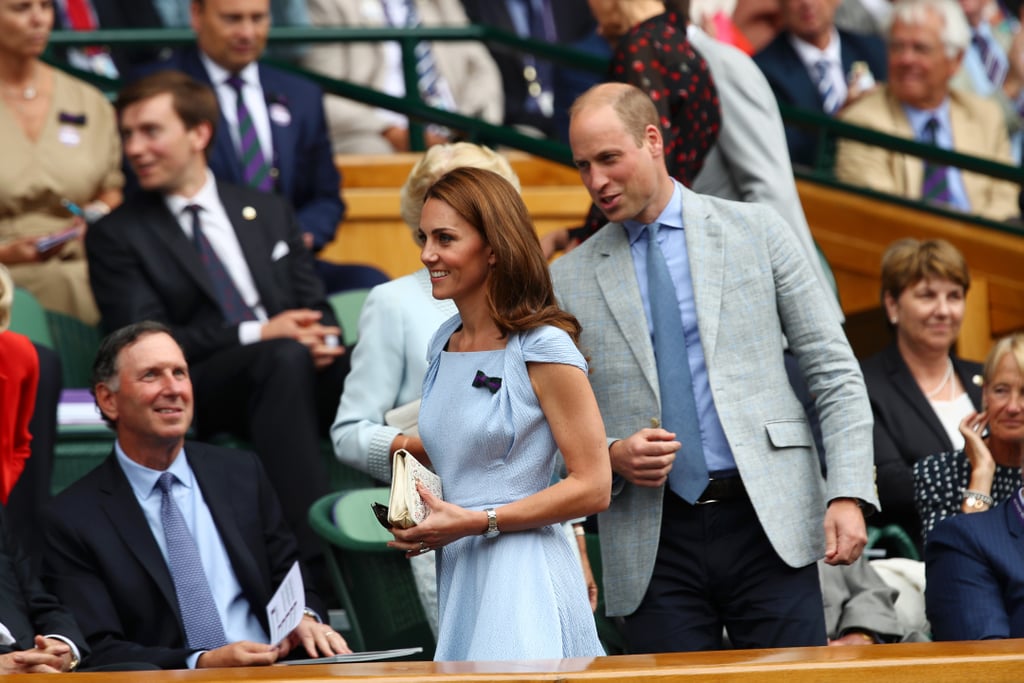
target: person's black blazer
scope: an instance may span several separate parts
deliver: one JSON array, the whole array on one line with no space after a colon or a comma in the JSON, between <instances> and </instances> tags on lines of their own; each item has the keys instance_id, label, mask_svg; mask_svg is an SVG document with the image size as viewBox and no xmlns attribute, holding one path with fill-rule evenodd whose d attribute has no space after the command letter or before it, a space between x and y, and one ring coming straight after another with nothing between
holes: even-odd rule
<instances>
[{"instance_id":1,"label":"person's black blazer","mask_svg":"<svg viewBox=\"0 0 1024 683\"><path fill-rule=\"evenodd\" d=\"M155 320L167 324L184 349L189 363L198 363L217 351L239 345L237 326L225 323L211 283L193 245L166 206L163 196L152 192L138 192L87 231L85 242L92 288L101 314L103 327L109 331L143 320ZM219 182L216 187L228 216L233 225L266 312L271 317L288 309L307 308L321 310L323 324L336 325L336 320L293 215L286 201L272 194Z\"/></svg>"},{"instance_id":2,"label":"person's black blazer","mask_svg":"<svg viewBox=\"0 0 1024 683\"><path fill-rule=\"evenodd\" d=\"M806 110L823 112L823 97L790 41L788 32L783 31L770 43L752 57L766 77L778 101ZM886 46L880 37L872 35L863 35L840 30L840 56L844 75L849 75L853 63L860 61L867 63L876 81L882 84L887 78ZM813 131L795 126L786 126L786 135L792 164L809 166L814 164L818 135Z\"/></svg>"},{"instance_id":3,"label":"person's black blazer","mask_svg":"<svg viewBox=\"0 0 1024 683\"><path fill-rule=\"evenodd\" d=\"M879 353L863 361L861 365L874 416L874 455L881 512L869 519L871 525L899 524L915 539L920 538L920 522L914 503L913 464L918 460L934 453L953 451L952 444L938 417L917 384L894 342ZM982 365L952 356L954 369L976 409L981 410L981 388L974 378L981 375Z\"/></svg>"},{"instance_id":4,"label":"person's black blazer","mask_svg":"<svg viewBox=\"0 0 1024 683\"><path fill-rule=\"evenodd\" d=\"M328 136L321 89L307 79L260 63L259 78L269 110L274 154L273 164L277 171L277 192L291 201L303 232L313 234L315 252L334 239L337 228L346 213L340 193L341 181ZM232 139L227 121L222 113L209 149L209 166L219 181L242 184L244 180L242 165ZM143 66L130 76L130 80L162 70L179 70L201 82L212 86L209 75L200 58L198 49L194 46L175 51L168 59ZM129 168L126 177L126 194L132 194L136 185Z\"/></svg>"},{"instance_id":5,"label":"person's black blazer","mask_svg":"<svg viewBox=\"0 0 1024 683\"><path fill-rule=\"evenodd\" d=\"M3 506L0 506L0 621L10 632L16 643L9 645L0 645L0 654L35 648L34 635L61 635L75 643L83 660L89 652L85 639L70 612L60 604L55 596L45 591L39 578L33 574L31 560L22 550L7 527Z\"/></svg>"},{"instance_id":6,"label":"person's black blazer","mask_svg":"<svg viewBox=\"0 0 1024 683\"><path fill-rule=\"evenodd\" d=\"M194 651L187 646L171 575L127 479L114 454L54 499L47 515L44 575L46 582L75 615L93 651L91 662L97 665L125 662L147 662L163 668L186 668L186 658ZM188 441L185 448L191 467L211 513L243 593L263 626L267 628L266 604L298 556L296 540L284 521L275 493L256 455ZM306 606L324 615L323 606L306 577Z\"/></svg>"}]
</instances>

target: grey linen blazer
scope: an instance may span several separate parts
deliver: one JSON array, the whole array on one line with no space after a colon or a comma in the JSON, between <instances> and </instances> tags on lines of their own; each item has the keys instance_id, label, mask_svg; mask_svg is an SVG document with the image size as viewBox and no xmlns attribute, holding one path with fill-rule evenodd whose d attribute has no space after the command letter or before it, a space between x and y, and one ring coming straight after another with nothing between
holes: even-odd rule
<instances>
[{"instance_id":1,"label":"grey linen blazer","mask_svg":"<svg viewBox=\"0 0 1024 683\"><path fill-rule=\"evenodd\" d=\"M682 187L684 224L700 333L713 398L741 476L761 524L778 555L791 567L805 567L824 555L823 516L828 500L852 496L877 507L872 458L872 418L860 369L831 306L791 230L772 208L702 196ZM661 416L655 359L624 227L613 222L551 267L560 304L579 318L583 328L581 346L590 363L590 377L610 439L627 437ZM607 615L629 615L639 606L652 575L660 533L663 489L638 487L616 477L612 505L599 518ZM799 363L819 412L827 455L828 482L823 481L806 414L787 380L783 357L783 333Z\"/></svg>"}]
</instances>

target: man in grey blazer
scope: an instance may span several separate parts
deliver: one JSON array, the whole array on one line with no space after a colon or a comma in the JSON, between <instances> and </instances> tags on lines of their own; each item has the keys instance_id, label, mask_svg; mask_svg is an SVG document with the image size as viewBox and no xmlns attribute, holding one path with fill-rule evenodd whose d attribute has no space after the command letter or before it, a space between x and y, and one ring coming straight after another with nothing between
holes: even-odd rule
<instances>
[{"instance_id":1,"label":"man in grey blazer","mask_svg":"<svg viewBox=\"0 0 1024 683\"><path fill-rule=\"evenodd\" d=\"M776 212L762 205L733 202L694 194L670 178L664 165L662 136L654 107L643 92L626 84L603 84L589 90L573 105L569 138L584 185L611 223L551 268L561 305L578 317L584 329L580 345L590 361L591 379L606 425L615 476L612 506L599 517L607 615L624 617L631 652L716 649L721 646L724 625L735 648L826 644L821 595L815 561L822 556L831 564L847 564L859 557L867 538L861 505L877 507L872 471L871 414L859 368L834 313L791 232ZM693 378L689 387L660 386L659 366L680 365L661 340L663 360L657 363L648 312L652 306L644 259L649 225L655 223L683 326L677 345ZM707 473L683 483L702 492L689 503L666 486L680 449L694 449L660 426L665 413L659 396L691 388L699 440ZM815 399L824 437L829 479L822 479L805 412L789 386L783 360L784 334ZM690 458L672 478L695 467Z\"/></svg>"}]
</instances>

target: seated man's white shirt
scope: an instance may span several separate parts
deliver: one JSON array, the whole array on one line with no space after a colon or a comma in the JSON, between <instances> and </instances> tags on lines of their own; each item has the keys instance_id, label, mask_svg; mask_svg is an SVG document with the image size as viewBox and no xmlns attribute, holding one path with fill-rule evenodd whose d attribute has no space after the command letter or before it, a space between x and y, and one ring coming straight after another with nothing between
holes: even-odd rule
<instances>
[{"instance_id":1,"label":"seated man's white shirt","mask_svg":"<svg viewBox=\"0 0 1024 683\"><path fill-rule=\"evenodd\" d=\"M185 209L192 204L203 208L199 215L203 232L244 301L254 313L258 320L242 322L239 326L239 340L242 345L259 341L261 325L269 319L261 303L259 294L236 233L217 192L216 181L211 171L207 169L205 183L193 197L174 195L165 196L165 203L189 240L193 241L192 214Z\"/></svg>"}]
</instances>

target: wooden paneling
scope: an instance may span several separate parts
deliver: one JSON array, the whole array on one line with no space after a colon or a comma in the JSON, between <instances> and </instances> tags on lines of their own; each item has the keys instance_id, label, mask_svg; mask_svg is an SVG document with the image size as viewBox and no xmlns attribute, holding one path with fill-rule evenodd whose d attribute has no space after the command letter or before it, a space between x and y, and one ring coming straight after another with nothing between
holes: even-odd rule
<instances>
[{"instance_id":1,"label":"wooden paneling","mask_svg":"<svg viewBox=\"0 0 1024 683\"><path fill-rule=\"evenodd\" d=\"M835 274L844 310L850 316L879 306L879 285L881 257L887 246L895 240L906 237L922 239L943 238L955 245L965 255L975 286L971 286L958 351L966 358L982 361L993 339L1024 328L1024 237L985 228L966 222L882 202L804 181L797 181L801 199L815 239L825 254Z\"/></svg>"}]
</instances>

